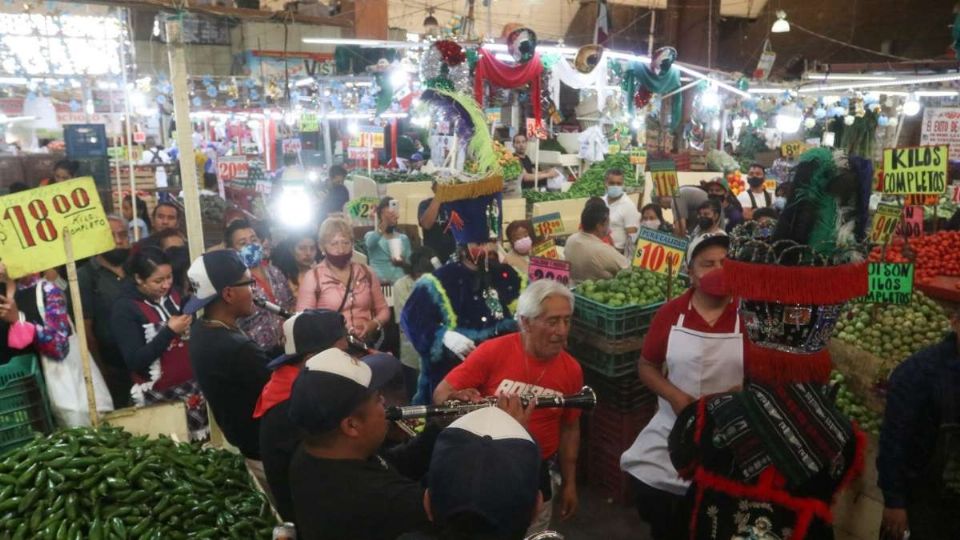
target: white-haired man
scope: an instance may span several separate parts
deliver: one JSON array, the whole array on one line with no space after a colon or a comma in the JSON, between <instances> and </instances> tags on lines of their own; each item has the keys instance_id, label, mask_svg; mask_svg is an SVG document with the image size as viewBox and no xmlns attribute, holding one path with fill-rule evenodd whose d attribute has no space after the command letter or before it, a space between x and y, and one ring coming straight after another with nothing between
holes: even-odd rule
<instances>
[{"instance_id":1,"label":"white-haired man","mask_svg":"<svg viewBox=\"0 0 960 540\"><path fill-rule=\"evenodd\" d=\"M545 395L577 393L583 385L582 371L577 361L564 350L569 332L574 302L573 296L567 288L553 280L540 280L531 284L519 297L516 315L521 331L485 341L445 377L433 394L434 403L440 403L452 399L475 401L482 397L507 393ZM550 500L553 491L550 480L549 466L558 462L561 476L560 509L561 519L572 516L577 507L576 464L579 447L579 411L575 409L538 409L531 414L528 429L540 448L544 464L541 485L545 501ZM548 526L552 512L552 504L546 504L531 530L540 530Z\"/></svg>"}]
</instances>

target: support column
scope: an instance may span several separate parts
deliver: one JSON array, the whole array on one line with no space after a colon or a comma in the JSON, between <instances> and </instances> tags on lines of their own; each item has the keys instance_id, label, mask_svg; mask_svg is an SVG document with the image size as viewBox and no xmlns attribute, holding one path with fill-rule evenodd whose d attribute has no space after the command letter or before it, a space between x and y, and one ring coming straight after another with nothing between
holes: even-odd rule
<instances>
[{"instance_id":1,"label":"support column","mask_svg":"<svg viewBox=\"0 0 960 540\"><path fill-rule=\"evenodd\" d=\"M356 38L386 40L388 36L388 0L347 0L342 3L343 12L352 16L354 36Z\"/></svg>"}]
</instances>

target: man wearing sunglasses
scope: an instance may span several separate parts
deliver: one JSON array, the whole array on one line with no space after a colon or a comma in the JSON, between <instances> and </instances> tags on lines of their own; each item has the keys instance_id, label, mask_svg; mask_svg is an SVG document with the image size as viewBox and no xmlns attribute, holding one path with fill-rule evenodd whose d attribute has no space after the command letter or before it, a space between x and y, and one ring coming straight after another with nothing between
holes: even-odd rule
<instances>
[{"instance_id":1,"label":"man wearing sunglasses","mask_svg":"<svg viewBox=\"0 0 960 540\"><path fill-rule=\"evenodd\" d=\"M248 467L265 486L259 446L259 420L252 417L260 393L272 374L266 367L269 359L266 353L238 327L237 320L252 314L254 310L252 287L254 280L239 254L233 250L219 250L206 253L193 262L187 274L195 294L187 302L183 313L194 314L203 308L203 314L192 324L189 345L189 355L195 376L218 424L229 442L238 448L247 460Z\"/></svg>"}]
</instances>

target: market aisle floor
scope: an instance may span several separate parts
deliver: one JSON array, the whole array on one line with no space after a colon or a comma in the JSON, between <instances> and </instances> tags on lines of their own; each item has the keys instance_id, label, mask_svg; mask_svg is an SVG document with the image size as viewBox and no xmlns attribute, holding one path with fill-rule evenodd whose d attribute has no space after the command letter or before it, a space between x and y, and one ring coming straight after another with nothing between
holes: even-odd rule
<instances>
[{"instance_id":1,"label":"market aisle floor","mask_svg":"<svg viewBox=\"0 0 960 540\"><path fill-rule=\"evenodd\" d=\"M591 486L582 486L580 497L580 504L577 514L567 522L559 522L555 524L556 530L564 535L566 540L650 540L649 530L646 524L642 523L633 507L611 502L597 489Z\"/></svg>"}]
</instances>

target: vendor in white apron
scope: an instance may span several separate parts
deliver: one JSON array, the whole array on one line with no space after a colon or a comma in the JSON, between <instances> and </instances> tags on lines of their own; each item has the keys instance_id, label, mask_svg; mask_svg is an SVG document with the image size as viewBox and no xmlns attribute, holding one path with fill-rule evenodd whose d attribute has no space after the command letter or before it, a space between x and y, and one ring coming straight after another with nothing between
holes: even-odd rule
<instances>
[{"instance_id":1,"label":"vendor in white apron","mask_svg":"<svg viewBox=\"0 0 960 540\"><path fill-rule=\"evenodd\" d=\"M633 444L621 457L621 468L633 476L640 518L649 523L653 540L675 540L685 536L689 516L682 511L681 506L689 484L679 478L668 453L667 440L679 412L703 395L724 392L741 385L743 377L743 338L736 300L723 294L716 274L704 280L704 276L721 268L729 246L729 239L724 233L699 235L690 243L687 253L688 269L692 287L684 295L672 300L659 309L644 340L639 366L639 380L658 395L658 411Z\"/></svg>"}]
</instances>

